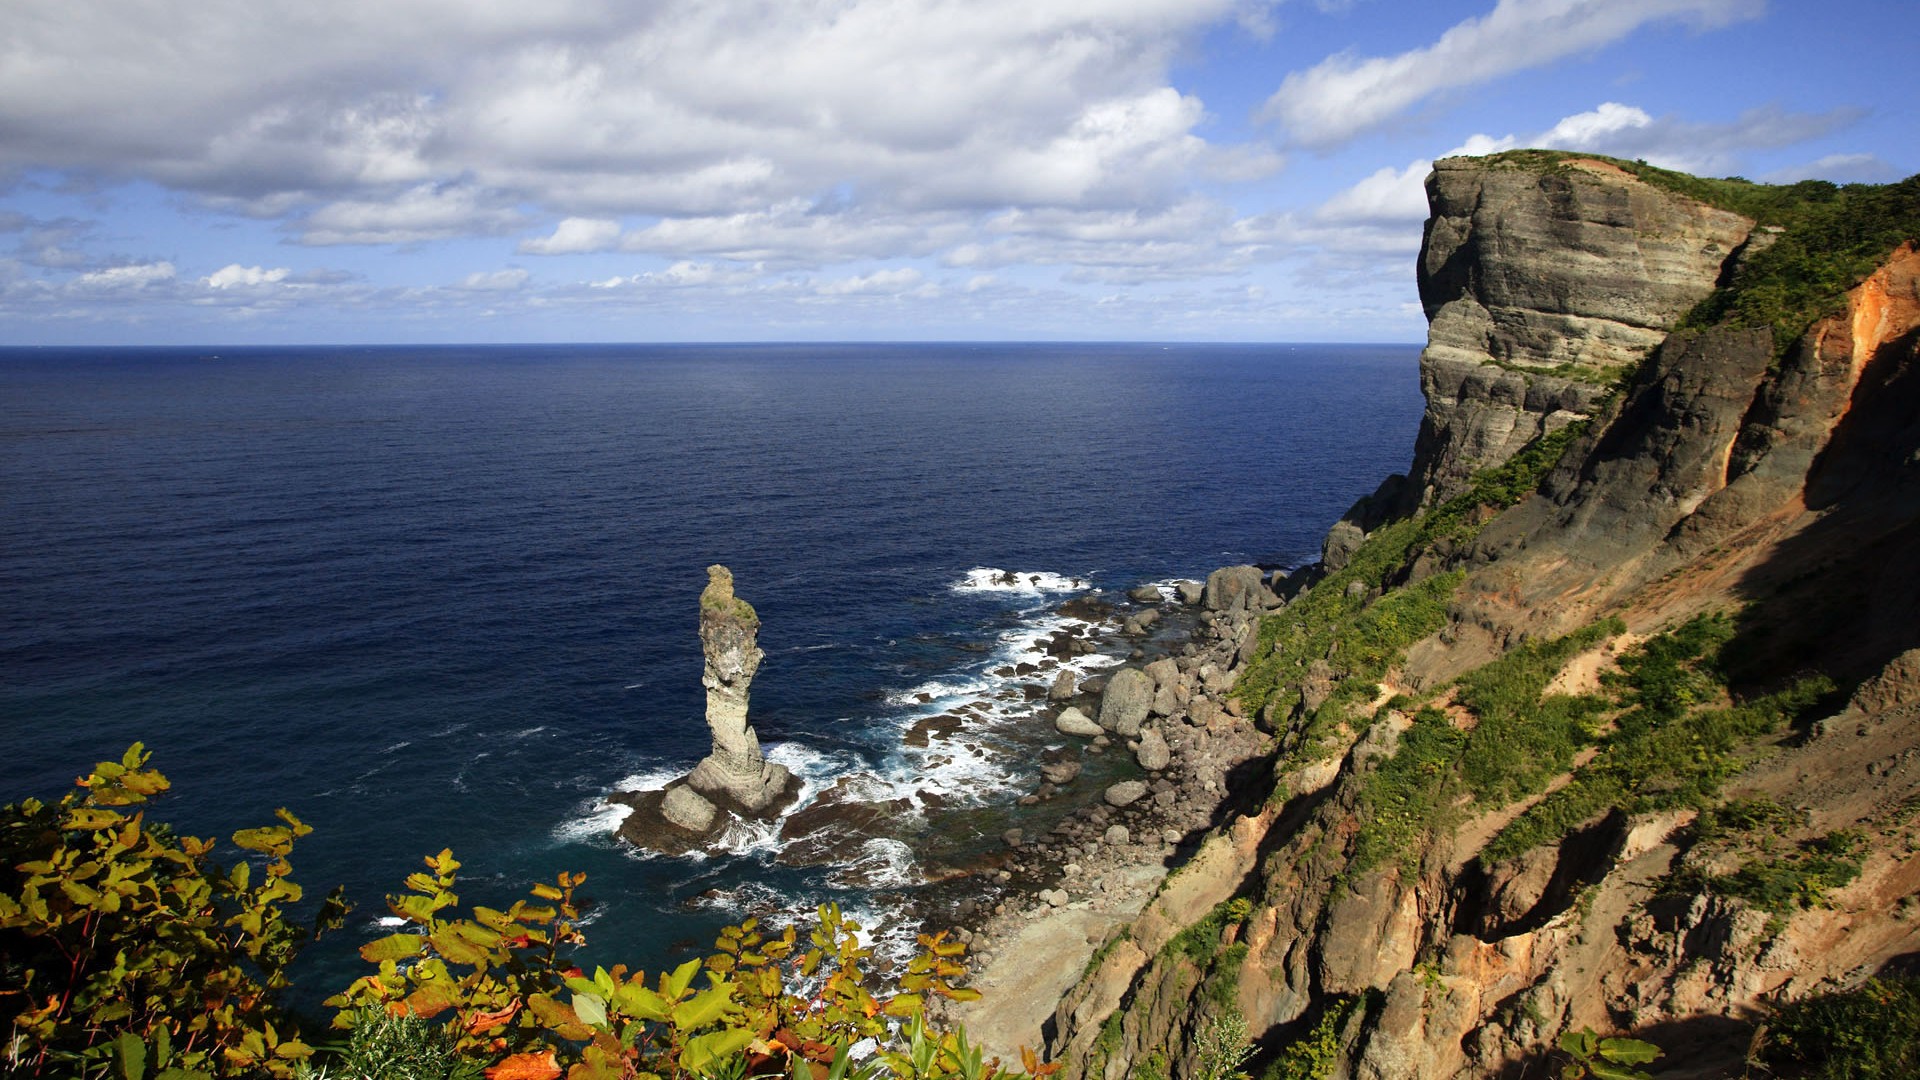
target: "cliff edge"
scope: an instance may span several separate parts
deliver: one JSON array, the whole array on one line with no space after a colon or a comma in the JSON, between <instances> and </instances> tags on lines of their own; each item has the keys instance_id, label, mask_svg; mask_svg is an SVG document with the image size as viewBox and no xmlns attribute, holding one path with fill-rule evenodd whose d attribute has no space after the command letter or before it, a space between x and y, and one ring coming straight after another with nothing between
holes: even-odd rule
<instances>
[{"instance_id":1,"label":"cliff edge","mask_svg":"<svg viewBox=\"0 0 1920 1080\"><path fill-rule=\"evenodd\" d=\"M1436 163L1420 282L1433 330L1420 367L1430 406L1408 478L1389 483L1337 528L1319 578L1242 642L1230 677L1238 702L1272 737L1233 814L1098 953L1055 1013L1049 1051L1070 1078L1138 1075L1408 1078L1546 1075L1569 1063L1568 1033L1631 1034L1661 1049L1658 1076L1741 1076L1751 1059L1789 1070L1813 1050L1767 1031L1800 1003L1906 973L1920 943L1920 647L1920 574L1920 178L1881 187L1702 181L1626 163L1529 152Z\"/></svg>"},{"instance_id":2,"label":"cliff edge","mask_svg":"<svg viewBox=\"0 0 1920 1080\"><path fill-rule=\"evenodd\" d=\"M1590 415L1614 380L1652 351L1680 317L1727 279L1754 236L1755 220L1653 183L1605 160L1560 155L1548 161L1517 154L1493 159L1457 158L1437 160L1426 184L1431 211L1418 263L1418 292L1431 328L1419 367L1427 404L1409 472L1359 504L1330 532L1324 554L1329 567L1343 566L1367 531L1459 494L1476 471L1503 463L1531 441Z\"/></svg>"}]
</instances>

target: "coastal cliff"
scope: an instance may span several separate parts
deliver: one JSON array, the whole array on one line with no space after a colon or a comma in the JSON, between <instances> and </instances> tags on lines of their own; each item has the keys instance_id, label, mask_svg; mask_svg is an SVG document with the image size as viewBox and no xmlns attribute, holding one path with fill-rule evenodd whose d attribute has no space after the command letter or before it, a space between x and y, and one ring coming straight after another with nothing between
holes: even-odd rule
<instances>
[{"instance_id":1,"label":"coastal cliff","mask_svg":"<svg viewBox=\"0 0 1920 1080\"><path fill-rule=\"evenodd\" d=\"M1676 321L1731 275L1738 260L1773 236L1746 217L1646 181L1616 165L1595 159L1558 160L1547 170L1525 157L1493 161L1457 157L1436 162L1426 184L1431 211L1417 267L1418 292L1429 323L1429 339L1419 362L1426 405L1410 471L1360 503L1330 532L1324 555L1329 567L1341 567L1365 534L1383 523L1460 494L1475 471L1502 463L1532 441L1590 415L1617 377L1656 348Z\"/></svg>"},{"instance_id":2,"label":"coastal cliff","mask_svg":"<svg viewBox=\"0 0 1920 1080\"><path fill-rule=\"evenodd\" d=\"M1454 1077L1544 1075L1566 1032L1631 1033L1663 1049L1660 1076L1740 1076L1749 1057L1805 1052L1759 1031L1780 1009L1895 973L1920 945L1920 830L1920 629L1911 618L1920 599L1920 261L1920 178L1876 189L1695 180L1628 163L1527 152L1436 163L1419 282L1432 329L1420 369L1429 404L1408 478L1392 480L1334 530L1318 580L1236 642L1229 692L1272 738L1243 774L1238 803L1130 922L1110 932L1053 1016L1048 1051L1070 1078L1139 1076Z\"/></svg>"}]
</instances>

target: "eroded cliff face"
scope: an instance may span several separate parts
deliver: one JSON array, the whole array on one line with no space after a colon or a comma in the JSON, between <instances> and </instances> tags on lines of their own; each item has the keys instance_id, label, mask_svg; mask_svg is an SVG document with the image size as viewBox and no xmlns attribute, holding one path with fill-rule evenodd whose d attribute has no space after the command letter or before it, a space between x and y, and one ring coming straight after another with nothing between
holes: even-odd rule
<instances>
[{"instance_id":1,"label":"eroded cliff face","mask_svg":"<svg viewBox=\"0 0 1920 1080\"><path fill-rule=\"evenodd\" d=\"M1462 624L1447 642L1425 642L1412 653L1406 671L1416 683L1441 681L1522 636L1564 633L1612 610L1641 625L1687 612L1730 591L1748 602L1775 603L1784 582L1817 580L1834 595L1854 596L1866 582L1877 582L1844 617L1846 635L1864 652L1850 664L1864 677L1906 631L1904 613L1889 604L1915 590L1867 563L1847 571L1865 580L1834 579L1835 550L1893 542L1908 522L1920 428L1913 395L1915 334L1920 324L1920 253L1908 245L1851 293L1844 313L1822 320L1778 362L1767 331L1721 328L1675 334L1662 345L1619 403L1570 449L1536 496L1511 510L1480 534L1457 608ZM1782 652L1812 646L1806 631L1832 632L1831 601L1807 594L1780 632Z\"/></svg>"},{"instance_id":2,"label":"eroded cliff face","mask_svg":"<svg viewBox=\"0 0 1920 1080\"><path fill-rule=\"evenodd\" d=\"M1526 178L1443 161L1430 184L1436 207L1422 270L1436 337L1423 359L1431 405L1416 482L1444 493L1461 463L1504 439L1492 395L1475 390L1467 407L1434 372L1506 364L1617 363L1653 343L1658 350L1567 451L1536 492L1491 520L1451 561L1468 572L1441 632L1418 642L1381 685L1370 722L1355 722L1328 754L1302 754L1296 734L1277 732L1268 805L1220 830L1061 1005L1050 1050L1067 1061L1066 1077L1199 1076L1225 1028L1242 1020L1265 1064L1288 1045L1320 1046L1327 1076L1389 1078L1539 1075L1554 1037L1566 1030L1635 1031L1668 1049L1661 1076L1736 1076L1766 1004L1851 985L1920 950L1920 831L1911 807L1920 804L1920 583L1911 566L1920 545L1920 251L1904 246L1801 339L1778 352L1768 331L1722 328L1664 336L1659 329L1709 286L1746 226L1596 173ZM1864 836L1858 878L1777 913L1700 884L1741 864L1695 829L1693 809L1596 812L1552 842L1490 858L1488 844L1546 794L1452 802L1459 819L1387 861L1356 861L1368 782L1404 750L1417 704L1433 705L1462 733L1476 725L1446 682L1512 649L1615 616L1627 627L1567 662L1552 684L1556 693L1592 690L1621 653L1656 631L1705 610L1736 611L1743 653L1725 660L1767 686L1800 671L1823 670L1853 692L1810 729L1767 736L1740 750L1720 796L1782 808L1761 847L1777 855L1837 834ZM1604 242L1617 260L1637 260L1660 280L1642 289L1589 258ZM1525 251L1544 282L1484 279ZM1519 396L1503 406L1514 428L1551 422ZM1571 295L1619 277L1624 304Z\"/></svg>"},{"instance_id":3,"label":"eroded cliff face","mask_svg":"<svg viewBox=\"0 0 1920 1080\"><path fill-rule=\"evenodd\" d=\"M1410 472L1355 507L1330 535L1324 556L1337 568L1373 527L1457 494L1476 470L1501 463L1539 436L1589 415L1604 397L1609 380L1656 348L1675 321L1716 286L1748 243L1754 222L1643 182L1608 162L1574 160L1544 169L1469 157L1438 160L1426 184L1431 211L1418 267L1419 295L1431 326L1420 364L1426 407Z\"/></svg>"}]
</instances>

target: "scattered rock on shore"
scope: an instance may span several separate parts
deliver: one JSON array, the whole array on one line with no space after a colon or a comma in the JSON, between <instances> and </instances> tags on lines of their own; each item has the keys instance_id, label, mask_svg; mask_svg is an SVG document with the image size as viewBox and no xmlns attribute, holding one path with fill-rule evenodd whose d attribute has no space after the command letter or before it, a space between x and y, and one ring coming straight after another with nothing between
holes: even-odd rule
<instances>
[{"instance_id":1,"label":"scattered rock on shore","mask_svg":"<svg viewBox=\"0 0 1920 1080\"><path fill-rule=\"evenodd\" d=\"M1124 738L1131 738L1137 735L1150 710L1154 694L1154 684L1152 678L1138 668L1124 668L1109 679L1102 696L1099 718L1099 726Z\"/></svg>"},{"instance_id":2,"label":"scattered rock on shore","mask_svg":"<svg viewBox=\"0 0 1920 1080\"><path fill-rule=\"evenodd\" d=\"M1079 709L1071 706L1062 710L1055 720L1055 728L1063 734L1081 737L1094 737L1102 734L1103 729Z\"/></svg>"}]
</instances>

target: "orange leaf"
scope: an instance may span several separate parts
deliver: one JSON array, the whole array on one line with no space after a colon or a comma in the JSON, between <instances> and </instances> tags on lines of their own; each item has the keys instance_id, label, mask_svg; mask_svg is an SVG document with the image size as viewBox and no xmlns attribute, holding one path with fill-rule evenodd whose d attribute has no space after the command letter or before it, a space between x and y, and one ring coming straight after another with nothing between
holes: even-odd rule
<instances>
[{"instance_id":1,"label":"orange leaf","mask_svg":"<svg viewBox=\"0 0 1920 1080\"><path fill-rule=\"evenodd\" d=\"M511 1020L521 1008L521 1003L516 999L503 1008L493 1012L483 1012L474 1014L466 1020L465 1029L471 1033L480 1033L503 1024Z\"/></svg>"},{"instance_id":2,"label":"orange leaf","mask_svg":"<svg viewBox=\"0 0 1920 1080\"><path fill-rule=\"evenodd\" d=\"M556 1080L563 1074L556 1061L556 1053L552 1048L540 1053L522 1053L513 1055L484 1071L487 1080Z\"/></svg>"}]
</instances>

